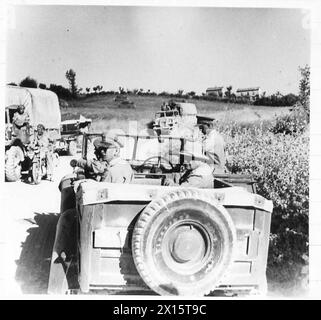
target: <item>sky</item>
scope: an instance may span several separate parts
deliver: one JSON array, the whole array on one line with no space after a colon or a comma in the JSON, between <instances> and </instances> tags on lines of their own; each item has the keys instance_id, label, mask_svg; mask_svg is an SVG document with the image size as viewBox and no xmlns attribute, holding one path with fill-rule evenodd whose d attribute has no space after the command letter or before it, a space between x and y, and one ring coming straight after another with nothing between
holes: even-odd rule
<instances>
[{"instance_id":1,"label":"sky","mask_svg":"<svg viewBox=\"0 0 321 320\"><path fill-rule=\"evenodd\" d=\"M7 32L6 60L7 64L6 78L8 82L19 82L28 75L35 79L38 83L68 85L65 75L66 71L71 68L76 72L76 81L79 87L84 88L102 85L104 90L117 90L119 86L130 89L141 88L157 92L176 92L181 88L184 92L195 91L200 94L209 87L232 85L234 91L238 88L258 86L269 94L279 91L284 94L291 93L298 93L300 74L297 67L310 64L310 32L303 24L308 12L298 9L218 8L190 7L147 7L87 6L29 6L14 6L13 22Z\"/></svg>"}]
</instances>

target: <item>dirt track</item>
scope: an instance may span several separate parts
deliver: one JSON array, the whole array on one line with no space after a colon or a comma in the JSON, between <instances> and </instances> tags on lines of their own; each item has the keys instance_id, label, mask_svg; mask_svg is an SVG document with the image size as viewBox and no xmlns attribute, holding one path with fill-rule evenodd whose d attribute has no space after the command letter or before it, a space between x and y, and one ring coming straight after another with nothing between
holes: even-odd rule
<instances>
[{"instance_id":1,"label":"dirt track","mask_svg":"<svg viewBox=\"0 0 321 320\"><path fill-rule=\"evenodd\" d=\"M60 193L58 189L58 185L61 178L65 175L72 172L69 162L73 157L65 156L61 156L54 175L54 182L44 180L38 185L27 184L21 181L12 183L6 182L2 197L2 206L3 210L2 215L5 219L5 223L1 227L0 252L2 261L6 261L2 266L0 282L0 287L3 286L4 290L0 290L1 294L5 294L14 295L22 293L31 293L35 294L46 293L48 281L50 260L55 233L56 225L58 218L60 203Z\"/></svg>"}]
</instances>

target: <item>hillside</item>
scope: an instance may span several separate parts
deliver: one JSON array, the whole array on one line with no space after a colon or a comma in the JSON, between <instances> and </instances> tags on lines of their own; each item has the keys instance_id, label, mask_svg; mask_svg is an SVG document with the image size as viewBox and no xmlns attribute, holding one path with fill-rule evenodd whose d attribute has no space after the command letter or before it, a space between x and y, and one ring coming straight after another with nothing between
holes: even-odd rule
<instances>
[{"instance_id":1,"label":"hillside","mask_svg":"<svg viewBox=\"0 0 321 320\"><path fill-rule=\"evenodd\" d=\"M114 102L114 96L97 96L71 101L73 106L62 110L62 120L78 118L80 114L93 120L93 129L98 130L102 130L112 128L120 128L126 130L129 121L138 121L138 128L144 128L147 123L154 118L155 113L159 110L161 103L169 99L157 96L129 96L129 100L133 101L136 105L136 109L128 109L118 108L118 102ZM195 103L199 114L207 115L224 122L235 121L241 123L247 123L265 120L270 121L277 115L288 112L289 107L272 107L256 106L240 104L232 104L213 101L195 100L191 99L187 102Z\"/></svg>"}]
</instances>

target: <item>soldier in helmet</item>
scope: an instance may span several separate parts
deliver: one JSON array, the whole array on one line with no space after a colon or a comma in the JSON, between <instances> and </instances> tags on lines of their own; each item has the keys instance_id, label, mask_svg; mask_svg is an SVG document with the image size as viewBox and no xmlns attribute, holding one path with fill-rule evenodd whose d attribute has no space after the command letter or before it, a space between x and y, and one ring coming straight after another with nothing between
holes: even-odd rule
<instances>
[{"instance_id":1,"label":"soldier in helmet","mask_svg":"<svg viewBox=\"0 0 321 320\"><path fill-rule=\"evenodd\" d=\"M105 136L101 139L94 140L96 159L87 159L71 160L71 166L75 167L77 166L84 169L86 173L87 171L93 176L95 176L96 180L104 182L119 183L130 183L133 179L133 172L130 164L119 156L120 150L123 146L117 137Z\"/></svg>"},{"instance_id":2,"label":"soldier in helmet","mask_svg":"<svg viewBox=\"0 0 321 320\"><path fill-rule=\"evenodd\" d=\"M28 141L28 128L30 120L29 115L26 111L24 105L19 105L17 110L14 114L12 121L13 127L13 129L17 137L21 139L23 143L27 143Z\"/></svg>"}]
</instances>

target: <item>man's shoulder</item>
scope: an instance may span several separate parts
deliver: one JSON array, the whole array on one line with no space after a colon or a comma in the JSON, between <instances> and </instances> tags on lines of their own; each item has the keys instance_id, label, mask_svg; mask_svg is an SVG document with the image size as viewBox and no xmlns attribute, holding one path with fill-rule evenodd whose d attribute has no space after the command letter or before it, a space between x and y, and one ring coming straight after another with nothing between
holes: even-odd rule
<instances>
[{"instance_id":1,"label":"man's shoulder","mask_svg":"<svg viewBox=\"0 0 321 320\"><path fill-rule=\"evenodd\" d=\"M127 160L120 158L116 158L115 160L114 158L110 164L110 167L113 167L117 165L130 166L129 162Z\"/></svg>"}]
</instances>

